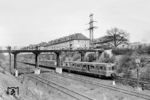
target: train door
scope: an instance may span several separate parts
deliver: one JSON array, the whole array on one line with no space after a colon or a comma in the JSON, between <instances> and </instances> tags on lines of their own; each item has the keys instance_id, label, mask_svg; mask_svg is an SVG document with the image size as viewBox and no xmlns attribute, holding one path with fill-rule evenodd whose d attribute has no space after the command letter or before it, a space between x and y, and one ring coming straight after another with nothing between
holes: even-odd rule
<instances>
[{"instance_id":1,"label":"train door","mask_svg":"<svg viewBox=\"0 0 150 100\"><path fill-rule=\"evenodd\" d=\"M71 67L71 64L73 63L69 62L68 65L68 67Z\"/></svg>"},{"instance_id":2,"label":"train door","mask_svg":"<svg viewBox=\"0 0 150 100\"><path fill-rule=\"evenodd\" d=\"M81 70L82 64L81 63L77 63L76 66L75 70L76 69L77 70Z\"/></svg>"},{"instance_id":3,"label":"train door","mask_svg":"<svg viewBox=\"0 0 150 100\"><path fill-rule=\"evenodd\" d=\"M91 73L95 73L96 72L95 69L95 64L89 64L89 72Z\"/></svg>"},{"instance_id":4,"label":"train door","mask_svg":"<svg viewBox=\"0 0 150 100\"><path fill-rule=\"evenodd\" d=\"M72 64L72 68L75 68L76 65L73 61Z\"/></svg>"},{"instance_id":5,"label":"train door","mask_svg":"<svg viewBox=\"0 0 150 100\"><path fill-rule=\"evenodd\" d=\"M65 67L70 67L70 62L67 62L67 66Z\"/></svg>"},{"instance_id":6,"label":"train door","mask_svg":"<svg viewBox=\"0 0 150 100\"><path fill-rule=\"evenodd\" d=\"M98 71L99 75L105 75L106 67L102 64L97 65L99 66L99 70Z\"/></svg>"},{"instance_id":7,"label":"train door","mask_svg":"<svg viewBox=\"0 0 150 100\"><path fill-rule=\"evenodd\" d=\"M110 76L110 75L112 71L112 67L108 64L107 63L106 70L106 75L107 77Z\"/></svg>"},{"instance_id":8,"label":"train door","mask_svg":"<svg viewBox=\"0 0 150 100\"><path fill-rule=\"evenodd\" d=\"M80 70L85 71L87 70L87 64L85 63L82 64L82 69Z\"/></svg>"},{"instance_id":9,"label":"train door","mask_svg":"<svg viewBox=\"0 0 150 100\"><path fill-rule=\"evenodd\" d=\"M99 64L95 64L94 67L94 72L97 74L99 74L100 68Z\"/></svg>"}]
</instances>

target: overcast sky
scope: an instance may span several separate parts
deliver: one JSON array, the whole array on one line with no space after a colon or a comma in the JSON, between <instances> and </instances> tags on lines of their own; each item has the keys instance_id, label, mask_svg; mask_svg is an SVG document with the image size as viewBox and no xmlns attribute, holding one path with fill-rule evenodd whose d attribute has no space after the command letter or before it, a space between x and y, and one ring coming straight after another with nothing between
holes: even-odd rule
<instances>
[{"instance_id":1,"label":"overcast sky","mask_svg":"<svg viewBox=\"0 0 150 100\"><path fill-rule=\"evenodd\" d=\"M43 41L43 42L47 42L54 39L71 34L76 33L82 33L87 36L89 36L88 28L89 16L90 13L94 13L94 19L98 22L94 25L98 27L95 31L94 36L96 38L106 35L106 29L110 29L113 27L117 27L126 30L130 35L130 41L132 42L136 41L145 42L150 42L150 0L0 0L0 45L4 46L11 45L15 45L20 46L39 43Z\"/></svg>"}]
</instances>

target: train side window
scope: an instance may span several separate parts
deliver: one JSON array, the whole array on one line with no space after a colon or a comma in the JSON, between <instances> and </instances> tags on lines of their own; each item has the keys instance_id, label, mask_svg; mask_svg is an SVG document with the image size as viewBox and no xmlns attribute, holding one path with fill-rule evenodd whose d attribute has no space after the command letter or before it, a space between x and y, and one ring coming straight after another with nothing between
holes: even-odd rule
<instances>
[{"instance_id":1,"label":"train side window","mask_svg":"<svg viewBox=\"0 0 150 100\"><path fill-rule=\"evenodd\" d=\"M109 66L109 70L112 70L111 66L110 68Z\"/></svg>"},{"instance_id":2,"label":"train side window","mask_svg":"<svg viewBox=\"0 0 150 100\"><path fill-rule=\"evenodd\" d=\"M89 68L94 69L94 66L92 65L89 66L91 67Z\"/></svg>"},{"instance_id":3,"label":"train side window","mask_svg":"<svg viewBox=\"0 0 150 100\"><path fill-rule=\"evenodd\" d=\"M69 65L67 64L66 62L65 66Z\"/></svg>"},{"instance_id":4,"label":"train side window","mask_svg":"<svg viewBox=\"0 0 150 100\"><path fill-rule=\"evenodd\" d=\"M74 67L76 67L77 66L74 62Z\"/></svg>"},{"instance_id":5,"label":"train side window","mask_svg":"<svg viewBox=\"0 0 150 100\"><path fill-rule=\"evenodd\" d=\"M81 66L84 67L86 67L86 65Z\"/></svg>"},{"instance_id":6,"label":"train side window","mask_svg":"<svg viewBox=\"0 0 150 100\"><path fill-rule=\"evenodd\" d=\"M106 67L103 67L103 70L106 70Z\"/></svg>"},{"instance_id":7,"label":"train side window","mask_svg":"<svg viewBox=\"0 0 150 100\"><path fill-rule=\"evenodd\" d=\"M116 67L112 66L112 70L116 69L114 68Z\"/></svg>"},{"instance_id":8,"label":"train side window","mask_svg":"<svg viewBox=\"0 0 150 100\"><path fill-rule=\"evenodd\" d=\"M70 63L70 65L71 67L73 63Z\"/></svg>"},{"instance_id":9,"label":"train side window","mask_svg":"<svg viewBox=\"0 0 150 100\"><path fill-rule=\"evenodd\" d=\"M80 67L80 64L77 64L77 67Z\"/></svg>"},{"instance_id":10,"label":"train side window","mask_svg":"<svg viewBox=\"0 0 150 100\"><path fill-rule=\"evenodd\" d=\"M100 66L100 70L103 70L103 66Z\"/></svg>"},{"instance_id":11,"label":"train side window","mask_svg":"<svg viewBox=\"0 0 150 100\"><path fill-rule=\"evenodd\" d=\"M78 65L77 63L75 67L78 67Z\"/></svg>"},{"instance_id":12,"label":"train side window","mask_svg":"<svg viewBox=\"0 0 150 100\"><path fill-rule=\"evenodd\" d=\"M99 66L95 66L97 67L95 68L99 70L101 68Z\"/></svg>"}]
</instances>

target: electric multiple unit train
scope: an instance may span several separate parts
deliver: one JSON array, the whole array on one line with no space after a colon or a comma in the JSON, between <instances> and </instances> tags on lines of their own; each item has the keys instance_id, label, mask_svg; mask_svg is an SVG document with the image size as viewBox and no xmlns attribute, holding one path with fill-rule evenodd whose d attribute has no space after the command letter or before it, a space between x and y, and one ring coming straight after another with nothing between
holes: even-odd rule
<instances>
[{"instance_id":1,"label":"electric multiple unit train","mask_svg":"<svg viewBox=\"0 0 150 100\"><path fill-rule=\"evenodd\" d=\"M62 63L61 66L62 68L68 70L69 72L69 70L81 72L92 74L95 74L100 76L111 77L115 77L116 75L116 67L115 63L107 63L91 62L87 62L71 61L66 61ZM49 66L55 66L56 68L56 61L54 60L42 60L44 61L40 61L41 66L42 65Z\"/></svg>"},{"instance_id":2,"label":"electric multiple unit train","mask_svg":"<svg viewBox=\"0 0 150 100\"><path fill-rule=\"evenodd\" d=\"M63 67L65 67L72 70L83 72L87 73L96 74L100 76L113 77L115 77L116 73L116 67L114 63L105 63L91 62L85 62L71 61L67 61L63 63Z\"/></svg>"}]
</instances>

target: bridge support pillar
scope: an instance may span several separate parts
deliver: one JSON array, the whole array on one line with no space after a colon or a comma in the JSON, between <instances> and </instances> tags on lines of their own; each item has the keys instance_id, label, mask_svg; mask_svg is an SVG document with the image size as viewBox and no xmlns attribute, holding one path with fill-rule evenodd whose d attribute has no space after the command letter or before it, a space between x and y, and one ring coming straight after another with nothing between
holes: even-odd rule
<instances>
[{"instance_id":1,"label":"bridge support pillar","mask_svg":"<svg viewBox=\"0 0 150 100\"><path fill-rule=\"evenodd\" d=\"M14 53L14 68L15 76L18 77L18 75L17 64L16 59L17 61L17 53Z\"/></svg>"},{"instance_id":2,"label":"bridge support pillar","mask_svg":"<svg viewBox=\"0 0 150 100\"><path fill-rule=\"evenodd\" d=\"M57 62L56 66L59 67L60 67L60 53L55 53L56 55L56 62Z\"/></svg>"},{"instance_id":3,"label":"bridge support pillar","mask_svg":"<svg viewBox=\"0 0 150 100\"><path fill-rule=\"evenodd\" d=\"M113 86L117 85L116 84L115 80L113 80L112 83Z\"/></svg>"},{"instance_id":4,"label":"bridge support pillar","mask_svg":"<svg viewBox=\"0 0 150 100\"><path fill-rule=\"evenodd\" d=\"M62 68L60 66L60 52L55 52L56 56L56 63L57 61L56 66L57 66L55 70L56 72L57 73L62 74Z\"/></svg>"},{"instance_id":5,"label":"bridge support pillar","mask_svg":"<svg viewBox=\"0 0 150 100\"><path fill-rule=\"evenodd\" d=\"M35 55L35 67L34 74L35 74L39 75L40 74L39 61L39 53L34 53Z\"/></svg>"},{"instance_id":6,"label":"bridge support pillar","mask_svg":"<svg viewBox=\"0 0 150 100\"><path fill-rule=\"evenodd\" d=\"M56 67L56 73L62 74L62 68L60 67Z\"/></svg>"},{"instance_id":7,"label":"bridge support pillar","mask_svg":"<svg viewBox=\"0 0 150 100\"><path fill-rule=\"evenodd\" d=\"M7 48L9 52L9 68L10 74L12 74L11 67L11 46L8 46Z\"/></svg>"},{"instance_id":8,"label":"bridge support pillar","mask_svg":"<svg viewBox=\"0 0 150 100\"><path fill-rule=\"evenodd\" d=\"M140 92L142 91L142 88L141 87L137 87L136 90Z\"/></svg>"},{"instance_id":9,"label":"bridge support pillar","mask_svg":"<svg viewBox=\"0 0 150 100\"><path fill-rule=\"evenodd\" d=\"M81 61L83 62L84 61L84 57L86 52L83 51L78 53L82 54L81 55Z\"/></svg>"},{"instance_id":10,"label":"bridge support pillar","mask_svg":"<svg viewBox=\"0 0 150 100\"><path fill-rule=\"evenodd\" d=\"M39 60L38 55L40 54L35 53L35 68L38 68L39 66Z\"/></svg>"},{"instance_id":11,"label":"bridge support pillar","mask_svg":"<svg viewBox=\"0 0 150 100\"><path fill-rule=\"evenodd\" d=\"M39 75L41 71L40 68L35 68L34 73L34 74Z\"/></svg>"},{"instance_id":12,"label":"bridge support pillar","mask_svg":"<svg viewBox=\"0 0 150 100\"><path fill-rule=\"evenodd\" d=\"M98 60L100 56L101 52L98 51L94 53L96 53L96 59Z\"/></svg>"},{"instance_id":13,"label":"bridge support pillar","mask_svg":"<svg viewBox=\"0 0 150 100\"><path fill-rule=\"evenodd\" d=\"M15 69L15 77L18 77L18 71L19 70Z\"/></svg>"}]
</instances>

